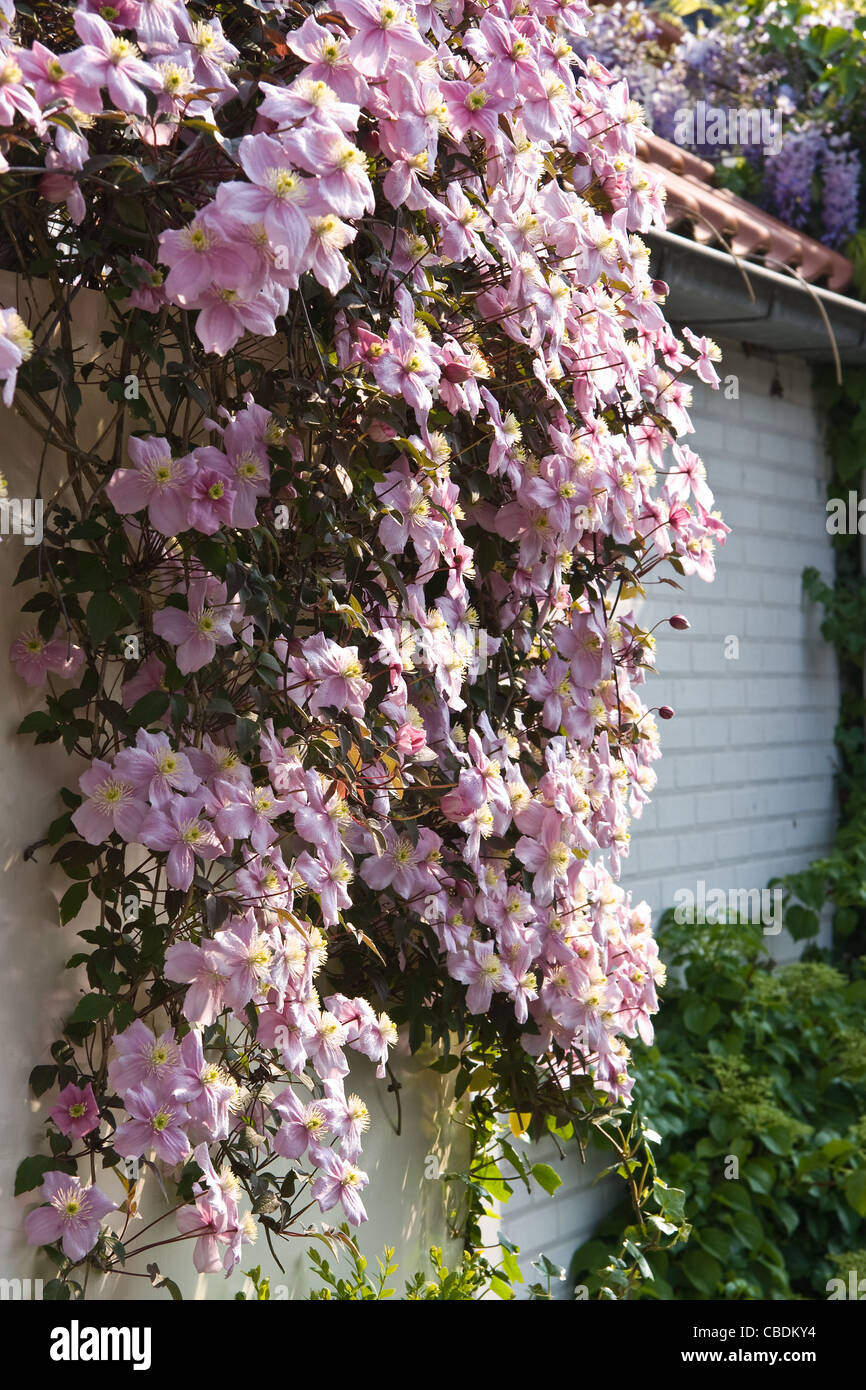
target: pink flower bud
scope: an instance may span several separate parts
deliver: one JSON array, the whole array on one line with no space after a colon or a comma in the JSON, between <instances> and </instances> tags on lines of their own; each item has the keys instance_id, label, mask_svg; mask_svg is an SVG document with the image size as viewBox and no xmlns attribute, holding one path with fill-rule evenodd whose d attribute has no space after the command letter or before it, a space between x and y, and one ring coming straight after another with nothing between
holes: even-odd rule
<instances>
[{"instance_id":1,"label":"pink flower bud","mask_svg":"<svg viewBox=\"0 0 866 1390\"><path fill-rule=\"evenodd\" d=\"M674 709L670 706L664 705L659 708L658 713L660 718L666 720L672 719L675 715Z\"/></svg>"},{"instance_id":2,"label":"pink flower bud","mask_svg":"<svg viewBox=\"0 0 866 1390\"><path fill-rule=\"evenodd\" d=\"M680 614L675 614L668 620L671 627L679 631L684 631L690 629L690 624L686 617Z\"/></svg>"},{"instance_id":3,"label":"pink flower bud","mask_svg":"<svg viewBox=\"0 0 866 1390\"><path fill-rule=\"evenodd\" d=\"M383 442L396 437L396 430L384 421L378 419L371 422L368 433L372 439L377 442Z\"/></svg>"},{"instance_id":4,"label":"pink flower bud","mask_svg":"<svg viewBox=\"0 0 866 1390\"><path fill-rule=\"evenodd\" d=\"M42 197L51 202L62 202L68 197L75 185L75 181L68 174L59 172L51 172L43 175L39 182L39 191Z\"/></svg>"},{"instance_id":5,"label":"pink flower bud","mask_svg":"<svg viewBox=\"0 0 866 1390\"><path fill-rule=\"evenodd\" d=\"M417 754L426 744L426 735L425 731L405 722L398 730L394 741L396 749L404 755Z\"/></svg>"}]
</instances>

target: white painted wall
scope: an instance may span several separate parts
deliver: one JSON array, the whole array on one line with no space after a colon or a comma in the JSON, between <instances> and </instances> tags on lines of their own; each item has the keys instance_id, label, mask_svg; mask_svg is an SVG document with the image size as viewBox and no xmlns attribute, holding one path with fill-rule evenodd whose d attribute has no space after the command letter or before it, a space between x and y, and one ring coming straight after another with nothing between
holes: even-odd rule
<instances>
[{"instance_id":1,"label":"white painted wall","mask_svg":"<svg viewBox=\"0 0 866 1390\"><path fill-rule=\"evenodd\" d=\"M648 627L678 611L688 617L692 630L679 634L665 625L656 632L658 673L643 689L648 704L673 706L677 717L661 726L664 756L655 766L660 777L651 803L632 826L631 851L622 880L637 900L645 897L656 913L673 904L676 889L689 888L762 889L773 876L801 869L828 848L834 828L834 733L839 696L834 653L820 636L821 611L802 595L801 574L810 565L832 578L833 561L825 508L829 464L822 445L822 422L812 402L809 370L804 361L747 356L733 344L723 343L722 373L739 377L738 401L698 384L691 413L696 432L688 441L704 459L716 503L732 532L717 557L717 577L711 586L689 577L680 594L664 585L651 589L640 619ZM572 1155L562 1165L547 1146L537 1159L555 1164L565 1180L553 1199L518 1190L503 1212L503 1230L522 1246L520 1261L528 1281L536 1276L529 1266L541 1251L565 1266L612 1200L607 1182L599 1189ZM794 945L785 933L766 940L776 957L791 956ZM739 660L725 660L725 638L739 639ZM776 377L784 394L769 394Z\"/></svg>"}]
</instances>

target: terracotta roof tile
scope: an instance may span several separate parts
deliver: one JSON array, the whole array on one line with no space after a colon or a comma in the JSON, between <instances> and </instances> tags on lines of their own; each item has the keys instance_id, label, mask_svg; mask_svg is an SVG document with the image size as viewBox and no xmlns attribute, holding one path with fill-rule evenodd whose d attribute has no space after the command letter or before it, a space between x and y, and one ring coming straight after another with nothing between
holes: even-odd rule
<instances>
[{"instance_id":1,"label":"terracotta roof tile","mask_svg":"<svg viewBox=\"0 0 866 1390\"><path fill-rule=\"evenodd\" d=\"M825 280L830 290L841 291L849 284L853 273L852 263L843 256L784 223L729 191L716 187L714 166L678 146L647 132L637 143L637 154L650 170L660 177L666 192L667 224L670 231L691 223L693 237L697 242L727 244L738 256L764 258L772 269L782 264L795 270L807 281Z\"/></svg>"}]
</instances>

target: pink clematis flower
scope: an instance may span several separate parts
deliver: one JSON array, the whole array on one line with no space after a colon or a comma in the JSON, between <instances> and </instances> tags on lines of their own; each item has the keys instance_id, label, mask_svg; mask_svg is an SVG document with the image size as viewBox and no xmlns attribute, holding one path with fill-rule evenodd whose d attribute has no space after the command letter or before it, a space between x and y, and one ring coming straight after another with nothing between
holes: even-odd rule
<instances>
[{"instance_id":1,"label":"pink clematis flower","mask_svg":"<svg viewBox=\"0 0 866 1390\"><path fill-rule=\"evenodd\" d=\"M187 613L175 607L166 607L154 613L153 626L156 633L177 647L176 658L178 668L184 675L199 670L213 659L217 647L231 644L234 640L228 612L210 598L207 580L193 580L189 588Z\"/></svg>"},{"instance_id":2,"label":"pink clematis flower","mask_svg":"<svg viewBox=\"0 0 866 1390\"><path fill-rule=\"evenodd\" d=\"M257 525L256 506L257 499L270 494L269 468L266 449L249 437L243 441L239 438L227 444L227 454L209 445L196 451L194 456L200 465L206 465L228 479L234 494L232 501L231 525L236 528L247 528Z\"/></svg>"},{"instance_id":3,"label":"pink clematis flower","mask_svg":"<svg viewBox=\"0 0 866 1390\"><path fill-rule=\"evenodd\" d=\"M369 93L369 86L350 56L350 42L344 33L321 26L311 15L300 27L287 34L285 40L287 47L307 64L304 76L313 81L326 83L342 101L361 105L365 104ZM267 93L270 85L262 82L259 88Z\"/></svg>"},{"instance_id":4,"label":"pink clematis flower","mask_svg":"<svg viewBox=\"0 0 866 1390\"><path fill-rule=\"evenodd\" d=\"M98 89L82 80L77 71L81 50L66 53L59 57L38 41L34 41L30 49L16 52L15 58L28 82L32 84L36 102L45 107L54 102L59 101L87 114L95 114L102 111L102 100Z\"/></svg>"},{"instance_id":5,"label":"pink clematis flower","mask_svg":"<svg viewBox=\"0 0 866 1390\"><path fill-rule=\"evenodd\" d=\"M199 1023L206 1026L212 1024L224 1007L224 990L229 978L224 967L224 959L213 941L200 946L187 942L177 942L168 947L165 958L165 975L170 980L190 984L183 1001L184 1016L192 1023Z\"/></svg>"},{"instance_id":6,"label":"pink clematis flower","mask_svg":"<svg viewBox=\"0 0 866 1390\"><path fill-rule=\"evenodd\" d=\"M43 684L47 673L57 674L65 679L72 679L77 673L84 659L84 653L81 648L65 639L56 637L47 642L36 629L36 627L21 634L10 646L10 659L18 675L31 687Z\"/></svg>"},{"instance_id":7,"label":"pink clematis flower","mask_svg":"<svg viewBox=\"0 0 866 1390\"><path fill-rule=\"evenodd\" d=\"M270 982L273 954L271 941L259 930L252 912L241 918L231 918L229 927L218 933L213 944L220 961L220 970L226 980L223 991L226 1004L239 1016L254 997L266 993Z\"/></svg>"},{"instance_id":8,"label":"pink clematis flower","mask_svg":"<svg viewBox=\"0 0 866 1390\"><path fill-rule=\"evenodd\" d=\"M397 751L406 756L413 756L422 751L428 742L424 728L419 728L410 723L404 723L397 728L394 738L394 745Z\"/></svg>"},{"instance_id":9,"label":"pink clematis flower","mask_svg":"<svg viewBox=\"0 0 866 1390\"><path fill-rule=\"evenodd\" d=\"M393 0L340 0L339 10L356 30L349 47L349 55L359 71L366 76L377 77L384 75L395 58L407 59L411 62L421 62L435 57L435 51L422 37L416 25L411 22L410 13L406 6Z\"/></svg>"},{"instance_id":10,"label":"pink clematis flower","mask_svg":"<svg viewBox=\"0 0 866 1390\"><path fill-rule=\"evenodd\" d=\"M345 802L329 783L330 794L326 803L323 796L324 788L322 779L316 771L302 773L307 804L295 806L294 811L294 821L296 832L311 844L322 847L333 858L339 858L342 851L341 828L349 818Z\"/></svg>"},{"instance_id":11,"label":"pink clematis flower","mask_svg":"<svg viewBox=\"0 0 866 1390\"><path fill-rule=\"evenodd\" d=\"M543 703L543 720L546 728L555 732L559 729L563 721L563 712L572 702L572 691L570 667L567 662L554 655L548 660L543 669L539 667L531 668L527 677L526 686L527 693L534 699Z\"/></svg>"},{"instance_id":12,"label":"pink clematis flower","mask_svg":"<svg viewBox=\"0 0 866 1390\"><path fill-rule=\"evenodd\" d=\"M320 634L304 642L304 654L319 683L309 700L309 708L314 714L326 706L340 711L344 709L357 718L363 718L365 702L372 689L371 683L364 681L357 647L341 647Z\"/></svg>"},{"instance_id":13,"label":"pink clematis flower","mask_svg":"<svg viewBox=\"0 0 866 1390\"><path fill-rule=\"evenodd\" d=\"M564 880L573 861L572 851L561 839L562 824L558 813L553 811L545 816L538 838L522 836L515 847L515 853L522 863L534 874L533 893L539 905L545 905L552 902L555 884Z\"/></svg>"},{"instance_id":14,"label":"pink clematis flower","mask_svg":"<svg viewBox=\"0 0 866 1390\"><path fill-rule=\"evenodd\" d=\"M341 1076L325 1078L324 1088L328 1103L329 1128L340 1141L342 1156L353 1163L361 1153L361 1137L371 1124L368 1108L361 1098L355 1094L345 1095L344 1082Z\"/></svg>"},{"instance_id":15,"label":"pink clematis flower","mask_svg":"<svg viewBox=\"0 0 866 1390\"><path fill-rule=\"evenodd\" d=\"M73 1262L81 1261L96 1244L102 1219L108 1212L117 1210L117 1205L94 1186L83 1187L79 1179L63 1172L53 1171L45 1175L41 1191L42 1199L47 1203L27 1215L25 1226L28 1242L37 1245L49 1245L59 1240L64 1253Z\"/></svg>"},{"instance_id":16,"label":"pink clematis flower","mask_svg":"<svg viewBox=\"0 0 866 1390\"><path fill-rule=\"evenodd\" d=\"M196 856L208 860L215 859L225 851L210 822L202 818L201 812L210 799L204 792L188 797L174 795L160 806L151 808L143 818L138 831L140 842L153 850L167 852L166 877L171 887L186 891L192 882Z\"/></svg>"},{"instance_id":17,"label":"pink clematis flower","mask_svg":"<svg viewBox=\"0 0 866 1390\"><path fill-rule=\"evenodd\" d=\"M390 326L387 341L387 349L376 361L373 371L377 384L389 395L403 397L413 408L421 419L425 419L433 404L431 390L439 381L439 371L412 331L401 323L395 323Z\"/></svg>"},{"instance_id":18,"label":"pink clematis flower","mask_svg":"<svg viewBox=\"0 0 866 1390\"><path fill-rule=\"evenodd\" d=\"M339 130L323 126L306 126L284 138L286 144L301 167L318 176L310 200L310 213L336 214L340 217L357 218L375 209L375 199L367 171L367 161L363 152Z\"/></svg>"},{"instance_id":19,"label":"pink clematis flower","mask_svg":"<svg viewBox=\"0 0 866 1390\"><path fill-rule=\"evenodd\" d=\"M238 150L239 159L250 184L234 183L226 203L233 218L255 223L262 222L268 237L275 246L284 246L290 262L298 262L306 249L310 234L306 210L310 202L310 185L298 172L285 146L267 134L246 135L241 141Z\"/></svg>"},{"instance_id":20,"label":"pink clematis flower","mask_svg":"<svg viewBox=\"0 0 866 1390\"><path fill-rule=\"evenodd\" d=\"M223 1248L229 1223L225 1205L217 1196L209 1191L196 1196L194 1203L183 1206L176 1213L177 1228L183 1235L197 1235L193 1252L193 1266L200 1273L219 1273L223 1268Z\"/></svg>"},{"instance_id":21,"label":"pink clematis flower","mask_svg":"<svg viewBox=\"0 0 866 1390\"><path fill-rule=\"evenodd\" d=\"M395 1046L398 1040L398 1032L396 1026L386 1013L381 1012L378 1016L374 1015L370 1022L362 1028L357 1039L349 1044L356 1050L362 1053L377 1063L376 1075L379 1080L385 1077L389 1049Z\"/></svg>"},{"instance_id":22,"label":"pink clematis flower","mask_svg":"<svg viewBox=\"0 0 866 1390\"><path fill-rule=\"evenodd\" d=\"M13 399L17 378L17 373L22 363L31 357L33 350L33 335L14 308L0 309L0 381L5 382L2 399L5 406L10 406ZM0 97L5 89L0 84Z\"/></svg>"},{"instance_id":23,"label":"pink clematis flower","mask_svg":"<svg viewBox=\"0 0 866 1390\"><path fill-rule=\"evenodd\" d=\"M449 974L469 986L466 997L467 1008L473 1013L484 1013L489 1009L494 991L512 991L517 983L507 965L496 952L493 941L471 941L468 950L450 953L447 958Z\"/></svg>"},{"instance_id":24,"label":"pink clematis flower","mask_svg":"<svg viewBox=\"0 0 866 1390\"><path fill-rule=\"evenodd\" d=\"M232 526L235 489L224 474L208 467L199 467L192 484L188 509L188 525L206 535L212 535L222 526Z\"/></svg>"},{"instance_id":25,"label":"pink clematis flower","mask_svg":"<svg viewBox=\"0 0 866 1390\"><path fill-rule=\"evenodd\" d=\"M159 75L142 60L138 48L129 40L116 35L103 18L78 8L74 16L74 28L83 46L76 54L76 75L86 84L107 89L110 99L119 110L145 116L147 109L142 86L156 92L162 84Z\"/></svg>"},{"instance_id":26,"label":"pink clematis flower","mask_svg":"<svg viewBox=\"0 0 866 1390\"><path fill-rule=\"evenodd\" d=\"M320 1145L330 1127L330 1106L325 1102L314 1101L305 1105L295 1095L291 1088L287 1088L271 1104L271 1108L283 1120L274 1139L274 1150L284 1157L295 1160L301 1158L309 1146L314 1160L318 1162L320 1153L325 1152Z\"/></svg>"},{"instance_id":27,"label":"pink clematis flower","mask_svg":"<svg viewBox=\"0 0 866 1390\"><path fill-rule=\"evenodd\" d=\"M128 300L129 306L140 308L147 312L157 312L166 302L163 273L142 257L134 255L129 259L142 273L142 280L130 293Z\"/></svg>"},{"instance_id":28,"label":"pink clematis flower","mask_svg":"<svg viewBox=\"0 0 866 1390\"><path fill-rule=\"evenodd\" d=\"M172 536L188 528L189 491L196 472L192 458L173 459L168 442L163 438L150 436L143 438L133 437L128 440L128 450L134 469L116 469L105 489L108 498L118 513L128 515L147 509L150 524L163 535Z\"/></svg>"},{"instance_id":29,"label":"pink clematis flower","mask_svg":"<svg viewBox=\"0 0 866 1390\"><path fill-rule=\"evenodd\" d=\"M214 797L223 804L215 816L215 825L219 835L232 839L249 839L254 849L260 854L264 854L277 837L277 831L270 822L289 808L289 801L277 799L270 787L241 786L216 780L213 787Z\"/></svg>"},{"instance_id":30,"label":"pink clematis flower","mask_svg":"<svg viewBox=\"0 0 866 1390\"><path fill-rule=\"evenodd\" d=\"M311 890L319 896L324 926L334 926L339 919L339 911L351 907L351 900L347 888L353 877L353 870L345 858L320 853L315 860L305 851L299 855L295 865L296 871Z\"/></svg>"},{"instance_id":31,"label":"pink clematis flower","mask_svg":"<svg viewBox=\"0 0 866 1390\"><path fill-rule=\"evenodd\" d=\"M219 208L212 205L200 212L186 228L163 231L159 237L160 259L171 268L165 282L165 292L168 298L183 305L195 305L213 282L236 292L248 286L256 273L257 259L253 248L238 241L231 228L219 215Z\"/></svg>"},{"instance_id":32,"label":"pink clematis flower","mask_svg":"<svg viewBox=\"0 0 866 1390\"><path fill-rule=\"evenodd\" d=\"M351 1225L357 1226L368 1218L359 1194L369 1182L368 1175L357 1168L354 1164L330 1151L325 1151L320 1164L322 1169L312 1185L312 1195L323 1212L331 1209L339 1203L343 1206L347 1219Z\"/></svg>"},{"instance_id":33,"label":"pink clematis flower","mask_svg":"<svg viewBox=\"0 0 866 1390\"><path fill-rule=\"evenodd\" d=\"M257 113L280 126L292 126L304 120L343 132L357 130L361 108L356 103L341 100L326 79L313 79L307 71L287 87L280 87L267 83L259 83L259 90L265 95Z\"/></svg>"},{"instance_id":34,"label":"pink clematis flower","mask_svg":"<svg viewBox=\"0 0 866 1390\"><path fill-rule=\"evenodd\" d=\"M157 1038L151 1029L140 1018L114 1038L114 1056L109 1064L109 1081L121 1094L143 1082L157 1089L164 1088L178 1064L179 1056L173 1030L167 1030Z\"/></svg>"},{"instance_id":35,"label":"pink clematis flower","mask_svg":"<svg viewBox=\"0 0 866 1390\"><path fill-rule=\"evenodd\" d=\"M40 105L33 95L23 83L24 73L15 52L0 51L0 124L4 127L13 127L17 112L38 131L44 132L45 124Z\"/></svg>"},{"instance_id":36,"label":"pink clematis flower","mask_svg":"<svg viewBox=\"0 0 866 1390\"><path fill-rule=\"evenodd\" d=\"M96 758L90 768L79 778L79 786L87 798L72 816L72 823L87 842L96 845L103 844L115 830L125 841L131 842L136 840L142 820L147 811L146 803L135 791L133 784L118 773L106 762Z\"/></svg>"},{"instance_id":37,"label":"pink clematis flower","mask_svg":"<svg viewBox=\"0 0 866 1390\"><path fill-rule=\"evenodd\" d=\"M131 783L135 792L155 806L165 806L176 791L192 793L200 786L200 780L185 755L172 749L167 734L151 734L144 730L138 730L135 747L121 750L115 758L115 772Z\"/></svg>"},{"instance_id":38,"label":"pink clematis flower","mask_svg":"<svg viewBox=\"0 0 866 1390\"><path fill-rule=\"evenodd\" d=\"M397 834L389 824L383 830L386 844L380 855L371 855L363 861L360 867L360 876L375 892L391 886L396 894L408 901L428 890L427 875L418 868L424 861L429 841L438 839L433 832L426 828L419 833L417 844L413 844L406 834Z\"/></svg>"},{"instance_id":39,"label":"pink clematis flower","mask_svg":"<svg viewBox=\"0 0 866 1390\"><path fill-rule=\"evenodd\" d=\"M71 1083L59 1093L56 1103L49 1112L51 1118L61 1132L74 1138L81 1138L99 1126L99 1109L90 1082L84 1088Z\"/></svg>"},{"instance_id":40,"label":"pink clematis flower","mask_svg":"<svg viewBox=\"0 0 866 1390\"><path fill-rule=\"evenodd\" d=\"M136 674L124 683L121 694L121 701L125 709L130 710L146 694L159 689L166 690L164 679L166 670L165 665L154 654L144 660Z\"/></svg>"},{"instance_id":41,"label":"pink clematis flower","mask_svg":"<svg viewBox=\"0 0 866 1390\"><path fill-rule=\"evenodd\" d=\"M215 282L199 299L200 311L196 324L196 334L206 350L223 356L247 331L271 339L276 333L275 315L281 310L277 298L265 292L247 295L236 289Z\"/></svg>"},{"instance_id":42,"label":"pink clematis flower","mask_svg":"<svg viewBox=\"0 0 866 1390\"><path fill-rule=\"evenodd\" d=\"M186 1103L190 1118L204 1125L212 1139L227 1138L229 1130L229 1106L235 1095L235 1090L217 1064L205 1060L200 1032L194 1029L181 1040L181 1064L175 1076L172 1088L173 1098Z\"/></svg>"},{"instance_id":43,"label":"pink clematis flower","mask_svg":"<svg viewBox=\"0 0 866 1390\"><path fill-rule=\"evenodd\" d=\"M340 252L357 236L357 230L330 213L324 217L310 217L310 239L303 265L312 272L318 282L335 295L349 282L351 273L347 262Z\"/></svg>"},{"instance_id":44,"label":"pink clematis flower","mask_svg":"<svg viewBox=\"0 0 866 1390\"><path fill-rule=\"evenodd\" d=\"M113 1147L123 1157L140 1157L153 1149L158 1157L171 1166L181 1162L191 1151L190 1141L183 1128L188 1121L185 1104L169 1099L165 1099L152 1087L142 1084L131 1089L124 1098L124 1106L132 1118L118 1126L113 1138Z\"/></svg>"}]
</instances>

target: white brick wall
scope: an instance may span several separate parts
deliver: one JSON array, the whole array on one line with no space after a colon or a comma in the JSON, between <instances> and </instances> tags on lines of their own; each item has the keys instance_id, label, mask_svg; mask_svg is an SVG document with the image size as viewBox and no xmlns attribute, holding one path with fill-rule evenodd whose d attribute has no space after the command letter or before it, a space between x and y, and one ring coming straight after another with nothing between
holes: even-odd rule
<instances>
[{"instance_id":1,"label":"white brick wall","mask_svg":"<svg viewBox=\"0 0 866 1390\"><path fill-rule=\"evenodd\" d=\"M778 365L724 344L723 374L739 377L738 401L698 384L692 413L696 434L688 441L704 459L717 504L732 532L717 557L718 571L713 585L685 578L681 594L662 584L649 589L640 620L648 627L678 611L689 617L691 631L679 634L665 625L656 632L658 675L649 677L642 694L649 704L674 706L677 718L661 726L664 756L656 765L659 778L652 803L632 826L631 850L622 882L657 912L673 904L675 890L705 882L708 889L761 889L771 877L802 868L828 847L834 827L833 769L838 690L834 654L820 636L821 612L802 595L801 571L811 564L829 579L833 571L831 546L824 523L828 466L822 445L822 424L811 398L809 369L803 361L782 359ZM540 1251L564 1266L612 1202L609 1185L596 1186L572 1156L564 1163L547 1150L537 1158L555 1165L565 1181L554 1198L517 1191L503 1212L503 1231L521 1245L521 1262L528 1282L536 1276L529 1266ZM786 933L768 941L775 955L791 954ZM725 637L739 638L739 660L725 660ZM781 381L783 396L769 394L774 377Z\"/></svg>"}]
</instances>

